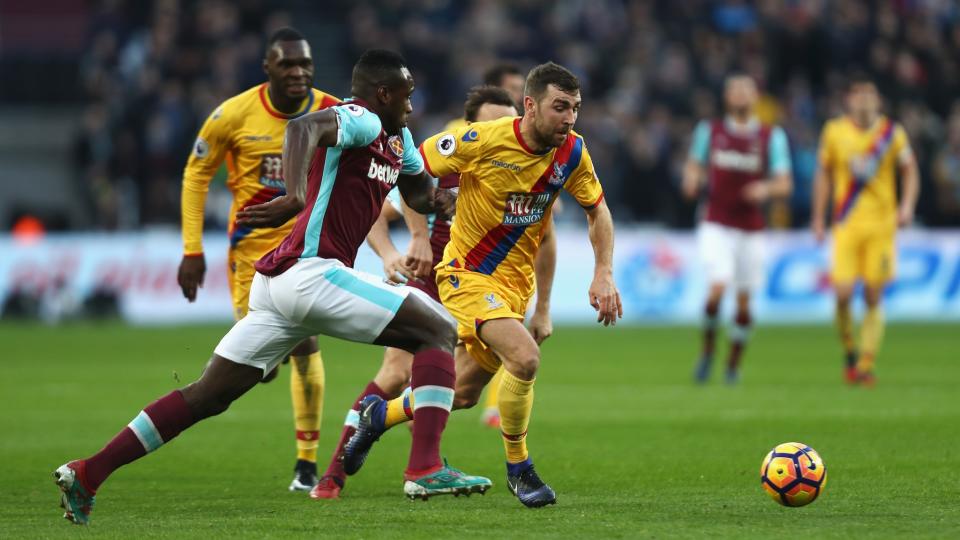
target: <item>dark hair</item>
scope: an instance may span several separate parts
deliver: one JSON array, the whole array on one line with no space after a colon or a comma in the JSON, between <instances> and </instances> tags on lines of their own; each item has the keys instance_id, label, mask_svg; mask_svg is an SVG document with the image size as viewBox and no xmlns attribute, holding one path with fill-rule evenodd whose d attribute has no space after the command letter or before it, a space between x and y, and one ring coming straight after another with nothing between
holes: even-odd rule
<instances>
[{"instance_id":1,"label":"dark hair","mask_svg":"<svg viewBox=\"0 0 960 540\"><path fill-rule=\"evenodd\" d=\"M406 62L402 56L395 52L383 49L369 49L362 54L353 67L352 84L357 90L365 86L372 87L395 84L402 68L406 67Z\"/></svg>"},{"instance_id":2,"label":"dark hair","mask_svg":"<svg viewBox=\"0 0 960 540\"><path fill-rule=\"evenodd\" d=\"M580 90L580 83L577 77L567 69L559 65L552 62L538 65L531 70L526 79L524 91L524 96L529 96L538 101L546 92L550 84L555 85L561 90L568 93L573 93Z\"/></svg>"},{"instance_id":3,"label":"dark hair","mask_svg":"<svg viewBox=\"0 0 960 540\"><path fill-rule=\"evenodd\" d=\"M269 38L267 44L267 50L269 50L272 46L278 42L291 41L298 41L306 39L300 32L293 28L289 27L283 27L272 33Z\"/></svg>"},{"instance_id":4,"label":"dark hair","mask_svg":"<svg viewBox=\"0 0 960 540\"><path fill-rule=\"evenodd\" d=\"M852 90L854 86L868 84L876 87L876 83L869 73L860 70L856 70L848 75L846 81L846 90L848 91Z\"/></svg>"},{"instance_id":5,"label":"dark hair","mask_svg":"<svg viewBox=\"0 0 960 540\"><path fill-rule=\"evenodd\" d=\"M467 95L466 101L464 105L464 117L468 122L472 122L476 121L479 110L484 104L492 104L512 107L516 107L509 94L503 89L497 86L488 85L472 87Z\"/></svg>"},{"instance_id":6,"label":"dark hair","mask_svg":"<svg viewBox=\"0 0 960 540\"><path fill-rule=\"evenodd\" d=\"M518 75L522 76L523 74L517 65L509 63L503 63L495 65L486 71L483 76L483 84L491 86L499 86L503 83L503 78L508 75Z\"/></svg>"}]
</instances>

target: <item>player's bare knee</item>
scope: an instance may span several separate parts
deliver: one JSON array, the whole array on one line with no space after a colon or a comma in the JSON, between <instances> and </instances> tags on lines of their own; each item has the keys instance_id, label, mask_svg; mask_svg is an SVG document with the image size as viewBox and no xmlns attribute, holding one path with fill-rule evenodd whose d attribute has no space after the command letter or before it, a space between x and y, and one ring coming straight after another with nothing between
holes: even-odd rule
<instances>
[{"instance_id":1,"label":"player's bare knee","mask_svg":"<svg viewBox=\"0 0 960 540\"><path fill-rule=\"evenodd\" d=\"M450 318L446 318L439 316L433 317L431 332L426 344L428 348L437 348L452 354L455 348L457 341L457 332L456 323Z\"/></svg>"},{"instance_id":2,"label":"player's bare knee","mask_svg":"<svg viewBox=\"0 0 960 540\"><path fill-rule=\"evenodd\" d=\"M538 351L533 351L518 355L510 361L506 369L513 375L518 378L525 381L529 381L534 379L538 370L540 361L540 356Z\"/></svg>"}]
</instances>

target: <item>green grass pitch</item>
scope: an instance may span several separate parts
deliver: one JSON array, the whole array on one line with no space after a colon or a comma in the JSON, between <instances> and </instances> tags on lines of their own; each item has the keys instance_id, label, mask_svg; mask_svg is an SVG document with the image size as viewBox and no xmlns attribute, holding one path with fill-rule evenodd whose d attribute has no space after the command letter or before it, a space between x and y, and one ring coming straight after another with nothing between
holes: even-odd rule
<instances>
[{"instance_id":1,"label":"green grass pitch","mask_svg":"<svg viewBox=\"0 0 960 540\"><path fill-rule=\"evenodd\" d=\"M409 447L409 432L398 428L379 442L361 474L349 480L341 500L318 502L286 490L295 456L286 370L276 382L255 389L224 415L200 424L154 454L117 472L100 490L91 525L86 530L63 521L51 472L63 462L92 454L151 400L196 377L225 328L217 326L185 328L131 328L117 324L52 327L0 325L0 435L0 538L262 537L413 538L750 538L960 537L960 342L955 325L894 325L888 331L874 390L843 386L838 346L830 327L759 327L746 357L742 385L726 388L716 372L712 385L696 388L689 379L699 340L694 328L560 328L544 346L529 444L541 475L558 491L558 506L526 510L506 490L499 434L479 425L479 409L452 414L442 449L453 465L495 480L488 495L410 502L401 495L401 475ZM757 475L762 458L775 443L803 441L822 453L830 481L820 500L802 509L781 508L763 493ZM327 459L350 401L379 366L380 348L322 340L328 385L321 439L321 463Z\"/></svg>"}]
</instances>

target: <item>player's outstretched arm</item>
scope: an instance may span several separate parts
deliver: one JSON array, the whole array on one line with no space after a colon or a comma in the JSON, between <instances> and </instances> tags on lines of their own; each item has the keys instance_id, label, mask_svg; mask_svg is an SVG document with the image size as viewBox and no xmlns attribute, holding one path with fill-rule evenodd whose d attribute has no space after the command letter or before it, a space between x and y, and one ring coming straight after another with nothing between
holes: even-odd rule
<instances>
[{"instance_id":1,"label":"player's outstretched arm","mask_svg":"<svg viewBox=\"0 0 960 540\"><path fill-rule=\"evenodd\" d=\"M550 315L550 303L555 273L557 256L557 242L552 214L549 219L545 222L539 250L534 262L537 293L537 298L535 308L529 323L529 330L538 345L552 335L552 321Z\"/></svg>"},{"instance_id":2,"label":"player's outstretched arm","mask_svg":"<svg viewBox=\"0 0 960 540\"><path fill-rule=\"evenodd\" d=\"M385 277L392 282L398 282L397 273L408 280L413 278L413 271L404 264L404 256L398 251L393 243L389 233L389 222L401 218L400 213L390 204L384 204L380 214L368 234L366 239L371 248L382 260Z\"/></svg>"},{"instance_id":3,"label":"player's outstretched arm","mask_svg":"<svg viewBox=\"0 0 960 540\"><path fill-rule=\"evenodd\" d=\"M266 203L245 208L237 213L237 223L242 226L255 227L280 227L301 211L305 203L305 195L309 166L317 146L336 146L338 141L338 125L336 113L333 109L324 109L289 121L286 128L282 155L283 171L286 194Z\"/></svg>"},{"instance_id":4,"label":"player's outstretched arm","mask_svg":"<svg viewBox=\"0 0 960 540\"><path fill-rule=\"evenodd\" d=\"M456 191L436 188L432 178L425 171L414 175L400 174L397 183L404 202L414 211L423 214L438 213L438 219L454 215L456 202Z\"/></svg>"},{"instance_id":5,"label":"player's outstretched arm","mask_svg":"<svg viewBox=\"0 0 960 540\"><path fill-rule=\"evenodd\" d=\"M601 201L595 206L586 210L589 230L589 238L595 252L595 268L594 277L589 290L589 297L590 303L598 313L598 321L605 325L616 324L616 320L622 317L623 311L621 299L613 278L613 268L612 263L614 238L612 217L605 201Z\"/></svg>"}]
</instances>

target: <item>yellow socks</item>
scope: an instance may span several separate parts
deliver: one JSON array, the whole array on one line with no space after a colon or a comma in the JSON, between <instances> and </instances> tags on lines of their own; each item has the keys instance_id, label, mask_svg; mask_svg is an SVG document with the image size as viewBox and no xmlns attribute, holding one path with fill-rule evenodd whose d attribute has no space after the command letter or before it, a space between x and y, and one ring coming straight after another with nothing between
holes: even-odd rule
<instances>
[{"instance_id":1,"label":"yellow socks","mask_svg":"<svg viewBox=\"0 0 960 540\"><path fill-rule=\"evenodd\" d=\"M862 373L869 373L873 371L874 365L874 360L883 337L885 327L883 313L879 307L868 308L864 317L861 330L861 354L857 366L857 370Z\"/></svg>"},{"instance_id":2,"label":"yellow socks","mask_svg":"<svg viewBox=\"0 0 960 540\"><path fill-rule=\"evenodd\" d=\"M836 316L835 321L837 329L839 333L842 345L846 354L851 356L855 348L853 337L853 319L849 302L848 304L838 304L836 308Z\"/></svg>"},{"instance_id":3,"label":"yellow socks","mask_svg":"<svg viewBox=\"0 0 960 540\"><path fill-rule=\"evenodd\" d=\"M400 396L388 401L385 421L385 425L388 429L398 424L413 420L413 413L414 397L409 386L407 387Z\"/></svg>"},{"instance_id":4,"label":"yellow socks","mask_svg":"<svg viewBox=\"0 0 960 540\"><path fill-rule=\"evenodd\" d=\"M316 463L317 448L322 413L325 377L323 363L319 351L306 356L291 356L291 373L290 384L294 415L297 444L297 459Z\"/></svg>"},{"instance_id":5,"label":"yellow socks","mask_svg":"<svg viewBox=\"0 0 960 540\"><path fill-rule=\"evenodd\" d=\"M502 368L502 371L498 402L501 419L501 431L508 463L520 463L528 458L526 443L527 430L531 414L534 396L534 380L528 381L521 380Z\"/></svg>"},{"instance_id":6,"label":"yellow socks","mask_svg":"<svg viewBox=\"0 0 960 540\"><path fill-rule=\"evenodd\" d=\"M487 385L487 395L484 409L489 410L498 408L499 398L499 390L504 370L502 364Z\"/></svg>"}]
</instances>

